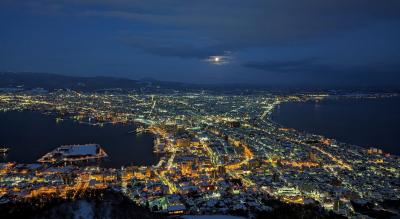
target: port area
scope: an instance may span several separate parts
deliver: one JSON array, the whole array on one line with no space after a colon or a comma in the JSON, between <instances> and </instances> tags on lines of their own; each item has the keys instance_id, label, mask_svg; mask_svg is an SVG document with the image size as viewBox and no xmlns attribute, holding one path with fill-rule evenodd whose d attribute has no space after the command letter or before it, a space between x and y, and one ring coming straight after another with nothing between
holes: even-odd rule
<instances>
[{"instance_id":1,"label":"port area","mask_svg":"<svg viewBox=\"0 0 400 219\"><path fill-rule=\"evenodd\" d=\"M4 154L9 152L10 148L4 147L0 147L0 153L3 153Z\"/></svg>"},{"instance_id":2,"label":"port area","mask_svg":"<svg viewBox=\"0 0 400 219\"><path fill-rule=\"evenodd\" d=\"M55 164L53 163L67 162L72 163L84 161L98 160L104 158L108 157L107 153L97 144L85 144L83 145L65 145L61 146L50 152L46 154L38 160L38 162L45 163L50 163Z\"/></svg>"}]
</instances>

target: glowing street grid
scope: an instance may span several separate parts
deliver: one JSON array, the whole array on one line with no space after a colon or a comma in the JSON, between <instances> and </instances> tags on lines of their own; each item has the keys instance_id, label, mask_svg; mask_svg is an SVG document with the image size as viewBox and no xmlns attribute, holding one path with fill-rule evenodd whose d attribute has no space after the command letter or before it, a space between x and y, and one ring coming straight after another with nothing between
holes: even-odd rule
<instances>
[{"instance_id":1,"label":"glowing street grid","mask_svg":"<svg viewBox=\"0 0 400 219\"><path fill-rule=\"evenodd\" d=\"M70 162L49 164L30 164L4 163L0 164L0 193L1 201L19 200L49 194L64 198L77 197L87 189L111 188L122 192L140 205L147 206L154 211L175 214L225 214L230 210L259 211L271 209L264 201L270 199L278 199L284 202L302 204L316 203L324 208L346 216L356 216L352 203L374 202L378 209L380 201L389 200L398 200L400 196L399 188L400 164L398 157L374 148L367 149L343 143L317 135L306 133L283 127L271 121L269 117L274 108L282 102L329 98L365 98L365 95L334 97L324 94L275 95L265 92L260 92L250 95L217 95L210 92L171 92L171 94L143 94L136 92L129 92L124 94L106 93L80 93L73 91L58 91L50 93L4 93L0 95L0 107L1 111L24 110L34 110L56 115L57 121L69 118L90 125L101 125L105 123L136 123L139 127L135 132L151 132L155 135L154 152L160 154L160 161L152 166L127 166L116 169L92 165L76 165ZM367 97L377 97L373 94Z\"/></svg>"}]
</instances>

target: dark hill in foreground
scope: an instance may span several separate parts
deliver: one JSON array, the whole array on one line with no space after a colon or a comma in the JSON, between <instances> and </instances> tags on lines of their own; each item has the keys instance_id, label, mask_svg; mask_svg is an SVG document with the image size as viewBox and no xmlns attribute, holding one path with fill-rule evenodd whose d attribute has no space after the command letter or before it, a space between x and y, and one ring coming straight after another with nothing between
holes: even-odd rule
<instances>
[{"instance_id":1,"label":"dark hill in foreground","mask_svg":"<svg viewBox=\"0 0 400 219\"><path fill-rule=\"evenodd\" d=\"M89 191L80 198L73 200L66 200L49 197L43 197L35 199L31 199L25 202L11 203L0 205L0 218L63 218L110 218L114 219L123 218L160 219L165 217L152 213L148 209L138 206L129 199L121 194L108 190L100 190L98 191Z\"/></svg>"},{"instance_id":2,"label":"dark hill in foreground","mask_svg":"<svg viewBox=\"0 0 400 219\"><path fill-rule=\"evenodd\" d=\"M0 218L29 218L33 219L74 218L108 218L117 219L122 218L159 219L168 218L164 215L158 214L152 212L147 208L136 205L134 202L122 194L108 189L103 190L88 190L75 199L70 198L66 200L58 198L57 196L45 196L29 199L25 201L11 202L0 205ZM286 204L277 200L271 199L263 200L267 205L271 207L271 211L256 212L236 211L232 210L228 214L246 217L250 215L257 219L268 218L280 218L284 219L295 218L309 218L322 219L345 218L331 212L328 212L315 205L308 205Z\"/></svg>"}]
</instances>

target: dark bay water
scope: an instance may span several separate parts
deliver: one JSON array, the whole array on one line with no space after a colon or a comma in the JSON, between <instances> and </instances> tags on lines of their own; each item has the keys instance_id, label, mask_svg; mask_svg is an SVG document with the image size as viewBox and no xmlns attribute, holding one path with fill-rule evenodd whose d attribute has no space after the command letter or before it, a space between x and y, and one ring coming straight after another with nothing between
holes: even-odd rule
<instances>
[{"instance_id":1,"label":"dark bay water","mask_svg":"<svg viewBox=\"0 0 400 219\"><path fill-rule=\"evenodd\" d=\"M349 143L365 147L375 147L380 148L389 153L400 155L400 97L394 97L392 98L364 99L329 99L318 102L313 101L303 102L294 102L284 103L277 108L272 115L273 120L285 126L312 133L318 134L337 139L343 142Z\"/></svg>"},{"instance_id":2,"label":"dark bay water","mask_svg":"<svg viewBox=\"0 0 400 219\"><path fill-rule=\"evenodd\" d=\"M101 145L110 157L102 163L106 166L120 167L122 165L149 165L154 164L159 160L153 152L153 135L144 133L140 135L133 133L128 133L136 128L132 125L113 125L109 124L102 127L83 124L68 120L56 123L55 117L42 114L38 112L8 112L4 113L0 113L0 147L8 147L12 149L6 156L1 158L2 161L14 161L22 163L29 163L34 162L46 153L62 145L96 143Z\"/></svg>"}]
</instances>

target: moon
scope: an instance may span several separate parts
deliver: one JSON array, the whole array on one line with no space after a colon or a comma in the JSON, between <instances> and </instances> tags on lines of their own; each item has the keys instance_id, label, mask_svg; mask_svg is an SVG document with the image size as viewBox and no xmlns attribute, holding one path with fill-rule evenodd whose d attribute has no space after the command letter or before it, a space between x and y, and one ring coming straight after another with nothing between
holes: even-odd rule
<instances>
[{"instance_id":1,"label":"moon","mask_svg":"<svg viewBox=\"0 0 400 219\"><path fill-rule=\"evenodd\" d=\"M210 56L203 60L206 62L209 62L210 64L217 65L224 65L229 63L231 59L231 56L229 52L225 52L225 54L221 55L214 55Z\"/></svg>"}]
</instances>

